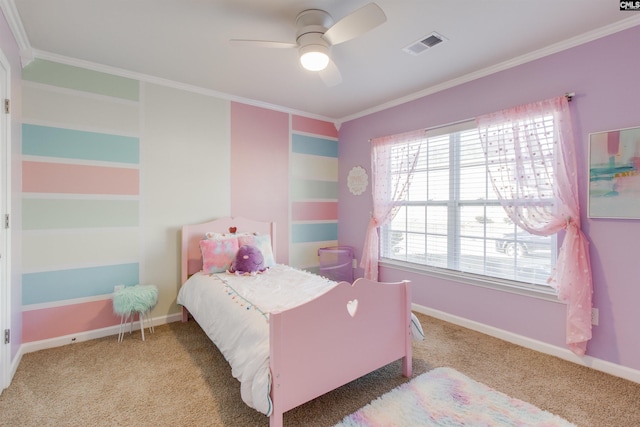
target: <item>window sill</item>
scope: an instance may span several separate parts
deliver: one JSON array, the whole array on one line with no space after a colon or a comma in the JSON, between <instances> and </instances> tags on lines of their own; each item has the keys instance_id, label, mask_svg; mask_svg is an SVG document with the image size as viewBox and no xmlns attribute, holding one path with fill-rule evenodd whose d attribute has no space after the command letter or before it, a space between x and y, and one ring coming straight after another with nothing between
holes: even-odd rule
<instances>
[{"instance_id":1,"label":"window sill","mask_svg":"<svg viewBox=\"0 0 640 427\"><path fill-rule=\"evenodd\" d=\"M378 262L380 266L442 279L450 280L470 285L483 287L505 292L561 303L556 294L554 289L540 286L540 290L534 285L529 285L518 282L507 280L487 277L461 272L425 266L396 260L386 259L382 259Z\"/></svg>"}]
</instances>

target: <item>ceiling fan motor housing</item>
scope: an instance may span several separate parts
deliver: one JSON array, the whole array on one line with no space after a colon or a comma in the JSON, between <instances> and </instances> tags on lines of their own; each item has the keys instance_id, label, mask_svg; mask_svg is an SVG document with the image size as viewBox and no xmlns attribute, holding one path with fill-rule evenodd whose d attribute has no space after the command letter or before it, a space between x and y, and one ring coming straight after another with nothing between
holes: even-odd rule
<instances>
[{"instance_id":1,"label":"ceiling fan motor housing","mask_svg":"<svg viewBox=\"0 0 640 427\"><path fill-rule=\"evenodd\" d=\"M330 27L333 23L333 19L329 13L325 11L317 9L309 9L301 12L297 15L296 20L296 25L299 29L303 29L304 27L314 25L321 26L325 28L325 30Z\"/></svg>"},{"instance_id":2,"label":"ceiling fan motor housing","mask_svg":"<svg viewBox=\"0 0 640 427\"><path fill-rule=\"evenodd\" d=\"M300 54L304 54L303 50L309 50L313 46L322 46L321 50L326 50L327 55L330 46L328 42L321 37L333 23L332 17L325 11L317 9L309 9L299 13L296 19L296 25L298 29L296 36L297 43L300 48Z\"/></svg>"}]
</instances>

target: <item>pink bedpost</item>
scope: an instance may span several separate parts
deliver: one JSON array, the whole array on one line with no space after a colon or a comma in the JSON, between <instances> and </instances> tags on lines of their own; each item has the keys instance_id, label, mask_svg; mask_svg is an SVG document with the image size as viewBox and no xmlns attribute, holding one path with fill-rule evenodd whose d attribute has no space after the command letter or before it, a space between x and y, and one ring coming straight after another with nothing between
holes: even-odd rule
<instances>
[{"instance_id":1,"label":"pink bedpost","mask_svg":"<svg viewBox=\"0 0 640 427\"><path fill-rule=\"evenodd\" d=\"M273 408L269 420L270 427L283 427L283 414L285 410L280 395L280 389L281 383L278 363L282 357L283 348L279 345L274 345L274 338L277 342L281 327L282 317L271 315L269 320L270 336L270 359L271 381L271 388L270 392Z\"/></svg>"},{"instance_id":2,"label":"pink bedpost","mask_svg":"<svg viewBox=\"0 0 640 427\"><path fill-rule=\"evenodd\" d=\"M269 426L272 427L283 427L283 412L281 411L277 411L275 406L274 404L274 408L271 415L270 414L269 422Z\"/></svg>"},{"instance_id":3,"label":"pink bedpost","mask_svg":"<svg viewBox=\"0 0 640 427\"><path fill-rule=\"evenodd\" d=\"M402 372L405 377L412 377L412 348L411 315L411 303L412 299L410 281L406 280L402 282L405 290L406 312L406 317L408 320L407 329L405 335L405 355L402 360Z\"/></svg>"}]
</instances>

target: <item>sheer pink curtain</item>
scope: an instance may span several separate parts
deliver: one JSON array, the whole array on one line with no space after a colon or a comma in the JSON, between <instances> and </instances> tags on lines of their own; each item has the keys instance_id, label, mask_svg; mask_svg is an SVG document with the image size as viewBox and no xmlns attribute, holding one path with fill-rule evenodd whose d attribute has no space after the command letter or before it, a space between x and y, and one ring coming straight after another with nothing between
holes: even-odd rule
<instances>
[{"instance_id":1,"label":"sheer pink curtain","mask_svg":"<svg viewBox=\"0 0 640 427\"><path fill-rule=\"evenodd\" d=\"M371 143L372 159L372 178L373 212L367 228L360 267L364 269L365 279L378 280L379 239L378 229L392 219L397 212L397 202L402 200L406 197L411 179L419 154L419 145L418 141L424 139L425 131L421 130L390 136L373 139ZM400 171L400 174L392 174L392 166L394 171Z\"/></svg>"},{"instance_id":2,"label":"sheer pink curtain","mask_svg":"<svg viewBox=\"0 0 640 427\"><path fill-rule=\"evenodd\" d=\"M559 250L556 266L548 282L556 289L560 299L567 304L566 340L570 350L579 355L584 355L591 335L592 282L587 239L581 231L577 187L575 151L568 101L565 96L509 109L476 118L481 138L489 163L489 176L503 207L513 222L524 230L537 235L549 235L562 230L566 231L564 240Z\"/></svg>"}]
</instances>

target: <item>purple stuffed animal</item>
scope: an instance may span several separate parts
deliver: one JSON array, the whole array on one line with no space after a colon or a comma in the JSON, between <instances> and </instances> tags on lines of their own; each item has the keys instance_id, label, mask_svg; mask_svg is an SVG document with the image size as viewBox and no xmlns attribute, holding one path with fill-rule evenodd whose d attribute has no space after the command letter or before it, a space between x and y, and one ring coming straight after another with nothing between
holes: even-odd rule
<instances>
[{"instance_id":1,"label":"purple stuffed animal","mask_svg":"<svg viewBox=\"0 0 640 427\"><path fill-rule=\"evenodd\" d=\"M228 271L237 275L254 275L258 273L262 273L269 268L264 266L264 258L262 252L257 247L249 245L244 245L239 248L233 261Z\"/></svg>"}]
</instances>

